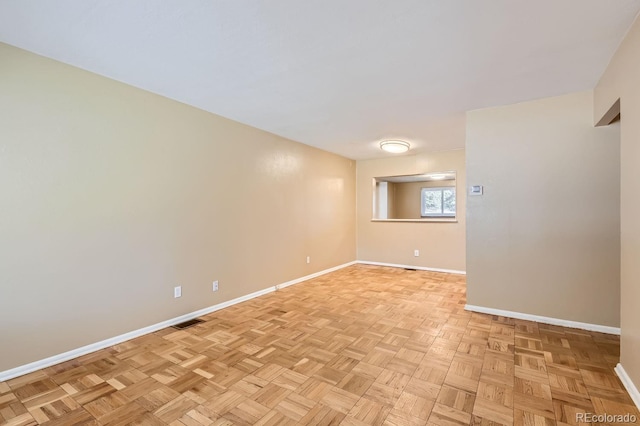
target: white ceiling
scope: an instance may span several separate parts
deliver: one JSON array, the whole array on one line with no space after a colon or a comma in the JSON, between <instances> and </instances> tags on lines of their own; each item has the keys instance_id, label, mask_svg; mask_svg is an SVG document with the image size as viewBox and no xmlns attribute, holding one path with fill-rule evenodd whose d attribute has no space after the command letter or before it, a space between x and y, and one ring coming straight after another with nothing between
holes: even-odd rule
<instances>
[{"instance_id":1,"label":"white ceiling","mask_svg":"<svg viewBox=\"0 0 640 426\"><path fill-rule=\"evenodd\" d=\"M375 143L383 138L399 138L412 142L413 152L461 148L464 144L464 111L593 88L640 8L640 0L262 0L56 0L1 0L0 5L0 41L136 86L280 135L356 159L384 156Z\"/></svg>"}]
</instances>

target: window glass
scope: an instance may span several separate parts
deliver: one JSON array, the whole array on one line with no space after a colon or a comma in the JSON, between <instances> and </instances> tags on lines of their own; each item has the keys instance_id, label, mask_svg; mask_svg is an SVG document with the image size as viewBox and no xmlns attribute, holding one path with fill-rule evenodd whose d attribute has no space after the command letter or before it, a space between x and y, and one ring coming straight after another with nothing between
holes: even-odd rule
<instances>
[{"instance_id":1,"label":"window glass","mask_svg":"<svg viewBox=\"0 0 640 426\"><path fill-rule=\"evenodd\" d=\"M442 187L440 188L422 188L421 195L422 217L455 217L456 213L456 194L455 187Z\"/></svg>"}]
</instances>

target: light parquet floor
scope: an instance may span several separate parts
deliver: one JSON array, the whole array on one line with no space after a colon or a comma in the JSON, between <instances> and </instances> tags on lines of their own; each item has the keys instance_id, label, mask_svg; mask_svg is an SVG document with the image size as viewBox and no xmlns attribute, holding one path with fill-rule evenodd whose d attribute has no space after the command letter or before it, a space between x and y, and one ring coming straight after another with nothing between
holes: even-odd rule
<instances>
[{"instance_id":1,"label":"light parquet floor","mask_svg":"<svg viewBox=\"0 0 640 426\"><path fill-rule=\"evenodd\" d=\"M463 276L393 268L356 265L205 316L207 322L185 330L167 329L0 384L0 424L15 425L120 425L133 424L184 426L223 425L349 425L551 425L576 424L576 412L639 414L612 370L619 358L619 337L463 311L466 285Z\"/></svg>"}]
</instances>

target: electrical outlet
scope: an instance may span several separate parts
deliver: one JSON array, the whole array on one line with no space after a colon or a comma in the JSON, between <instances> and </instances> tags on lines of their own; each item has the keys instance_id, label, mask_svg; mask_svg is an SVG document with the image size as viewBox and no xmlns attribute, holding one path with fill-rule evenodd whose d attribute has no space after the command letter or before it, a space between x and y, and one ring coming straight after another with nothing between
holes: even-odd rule
<instances>
[{"instance_id":1,"label":"electrical outlet","mask_svg":"<svg viewBox=\"0 0 640 426\"><path fill-rule=\"evenodd\" d=\"M307 256L306 259L306 263L309 264L310 264L310 256Z\"/></svg>"},{"instance_id":2,"label":"electrical outlet","mask_svg":"<svg viewBox=\"0 0 640 426\"><path fill-rule=\"evenodd\" d=\"M414 250L414 257L419 257L420 253L419 250Z\"/></svg>"},{"instance_id":3,"label":"electrical outlet","mask_svg":"<svg viewBox=\"0 0 640 426\"><path fill-rule=\"evenodd\" d=\"M174 298L180 298L181 296L181 286L178 286L174 287Z\"/></svg>"},{"instance_id":4,"label":"electrical outlet","mask_svg":"<svg viewBox=\"0 0 640 426\"><path fill-rule=\"evenodd\" d=\"M218 280L214 280L212 284L212 288L213 292L217 292L219 288L219 284Z\"/></svg>"}]
</instances>

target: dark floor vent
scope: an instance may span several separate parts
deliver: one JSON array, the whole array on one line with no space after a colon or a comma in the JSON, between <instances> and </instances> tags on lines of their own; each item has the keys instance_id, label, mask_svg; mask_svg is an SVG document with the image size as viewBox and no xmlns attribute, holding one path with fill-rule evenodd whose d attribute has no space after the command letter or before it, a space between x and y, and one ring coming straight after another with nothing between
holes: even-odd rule
<instances>
[{"instance_id":1,"label":"dark floor vent","mask_svg":"<svg viewBox=\"0 0 640 426\"><path fill-rule=\"evenodd\" d=\"M197 324L204 322L204 320L198 319L194 319L187 321L171 326L176 329L185 329Z\"/></svg>"},{"instance_id":2,"label":"dark floor vent","mask_svg":"<svg viewBox=\"0 0 640 426\"><path fill-rule=\"evenodd\" d=\"M416 269L412 268L404 268L405 270L410 271L416 271Z\"/></svg>"}]
</instances>

